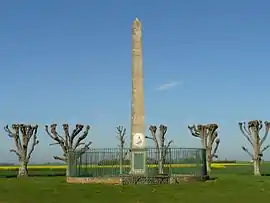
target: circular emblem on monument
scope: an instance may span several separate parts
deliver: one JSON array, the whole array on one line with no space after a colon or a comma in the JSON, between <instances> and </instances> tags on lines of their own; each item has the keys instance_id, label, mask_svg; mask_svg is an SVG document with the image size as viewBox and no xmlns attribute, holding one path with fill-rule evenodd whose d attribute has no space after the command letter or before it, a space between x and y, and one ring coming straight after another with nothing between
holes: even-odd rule
<instances>
[{"instance_id":1,"label":"circular emblem on monument","mask_svg":"<svg viewBox=\"0 0 270 203\"><path fill-rule=\"evenodd\" d=\"M137 133L133 135L133 147L136 148L140 148L144 147L145 136L141 133Z\"/></svg>"}]
</instances>

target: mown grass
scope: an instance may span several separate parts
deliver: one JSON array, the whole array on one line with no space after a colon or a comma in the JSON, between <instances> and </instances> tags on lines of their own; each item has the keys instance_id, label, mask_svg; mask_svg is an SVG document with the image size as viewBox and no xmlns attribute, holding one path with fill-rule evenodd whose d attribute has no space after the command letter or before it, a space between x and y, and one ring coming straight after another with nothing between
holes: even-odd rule
<instances>
[{"instance_id":1,"label":"mown grass","mask_svg":"<svg viewBox=\"0 0 270 203\"><path fill-rule=\"evenodd\" d=\"M183 183L179 185L128 185L128 186L95 184L97 185L86 184L82 185L78 184L67 184L64 177L30 177L26 179L6 178L0 178L0 203L51 203L58 202L72 203L76 202L83 203L90 202L105 203L109 202L126 203L174 203L178 202L189 203L207 203L216 202L223 203L228 202L233 203L237 203L241 202L250 203L269 200L270 194L270 176L256 177L252 176L252 165L228 165L224 168L214 168L212 172L212 176L218 178L212 181L203 182ZM50 169L46 168L30 167L29 172L33 175L45 175L49 173L53 175L60 171L65 176L65 168L59 169L53 167ZM270 165L266 164L262 166L262 173L270 173ZM7 171L0 168L0 175L6 172L12 172L16 176L16 169Z\"/></svg>"},{"instance_id":2,"label":"mown grass","mask_svg":"<svg viewBox=\"0 0 270 203\"><path fill-rule=\"evenodd\" d=\"M104 203L110 203L114 202L121 203L175 203L184 202L193 203L197 202L204 203L216 202L223 203L228 202L233 203L237 203L241 202L250 203L269 200L270 194L270 177L255 177L248 175L243 176L235 175L221 175L214 181L190 183L185 183L178 185L138 185L134 186L104 185L98 184L94 185L88 184L81 185L71 184L67 184L64 177L57 177L18 179L0 179L0 203L54 203L58 202L72 203L76 202L85 203L91 202Z\"/></svg>"}]
</instances>

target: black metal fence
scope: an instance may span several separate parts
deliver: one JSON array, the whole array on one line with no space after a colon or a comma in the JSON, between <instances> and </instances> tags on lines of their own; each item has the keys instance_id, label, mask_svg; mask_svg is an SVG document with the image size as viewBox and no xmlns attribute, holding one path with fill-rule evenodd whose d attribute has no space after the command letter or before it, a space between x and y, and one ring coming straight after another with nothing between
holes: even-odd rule
<instances>
[{"instance_id":1,"label":"black metal fence","mask_svg":"<svg viewBox=\"0 0 270 203\"><path fill-rule=\"evenodd\" d=\"M69 164L68 169L70 177L109 177L122 175L130 173L131 168L130 161L131 157L131 153L130 149L112 148L106 148L104 149L91 149L84 153L79 152L69 152ZM194 175L199 176L204 176L206 172L205 169L206 169L205 150L196 148L169 148L167 151L166 156L164 156L162 162L163 172L169 175L186 174ZM160 150L153 148L146 148L146 164L147 176L153 176L159 173Z\"/></svg>"}]
</instances>

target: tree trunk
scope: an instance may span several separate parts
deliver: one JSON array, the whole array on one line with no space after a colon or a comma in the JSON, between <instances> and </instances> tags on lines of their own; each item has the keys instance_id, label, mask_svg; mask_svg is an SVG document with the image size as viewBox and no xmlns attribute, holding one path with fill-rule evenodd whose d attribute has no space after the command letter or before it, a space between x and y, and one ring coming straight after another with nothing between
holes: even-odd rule
<instances>
[{"instance_id":1,"label":"tree trunk","mask_svg":"<svg viewBox=\"0 0 270 203\"><path fill-rule=\"evenodd\" d=\"M211 163L208 159L207 161L207 173L210 174L211 172Z\"/></svg>"},{"instance_id":2,"label":"tree trunk","mask_svg":"<svg viewBox=\"0 0 270 203\"><path fill-rule=\"evenodd\" d=\"M124 158L123 153L123 148L121 145L120 152L120 175L124 174L123 173L123 156Z\"/></svg>"},{"instance_id":3,"label":"tree trunk","mask_svg":"<svg viewBox=\"0 0 270 203\"><path fill-rule=\"evenodd\" d=\"M259 176L261 175L260 172L260 162L261 158L260 160L261 157L259 155L261 150L260 149L260 141L259 136L258 134L254 134L253 137L255 138L254 151L254 155L253 159L254 158L253 162L254 170L254 174L255 176Z\"/></svg>"},{"instance_id":4,"label":"tree trunk","mask_svg":"<svg viewBox=\"0 0 270 203\"><path fill-rule=\"evenodd\" d=\"M21 161L20 164L20 166L17 177L27 177L28 175L27 163L26 163L23 161Z\"/></svg>"},{"instance_id":5,"label":"tree trunk","mask_svg":"<svg viewBox=\"0 0 270 203\"><path fill-rule=\"evenodd\" d=\"M66 165L67 163L66 172L66 177L70 177L70 171L72 167L73 169L73 164L75 156L74 152L71 153L70 152L67 156L66 154L65 161Z\"/></svg>"},{"instance_id":6,"label":"tree trunk","mask_svg":"<svg viewBox=\"0 0 270 203\"><path fill-rule=\"evenodd\" d=\"M66 171L66 177L69 177L69 166L67 166Z\"/></svg>"},{"instance_id":7,"label":"tree trunk","mask_svg":"<svg viewBox=\"0 0 270 203\"><path fill-rule=\"evenodd\" d=\"M261 176L260 169L260 160L257 159L253 161L254 171L254 175L257 176Z\"/></svg>"},{"instance_id":8,"label":"tree trunk","mask_svg":"<svg viewBox=\"0 0 270 203\"><path fill-rule=\"evenodd\" d=\"M206 158L207 172L209 175L211 172L211 161L212 163L211 154L211 150L206 149Z\"/></svg>"},{"instance_id":9,"label":"tree trunk","mask_svg":"<svg viewBox=\"0 0 270 203\"><path fill-rule=\"evenodd\" d=\"M70 177L70 171L74 169L74 162L75 156L73 155L71 156L69 155L65 162L67 164L66 171L66 177Z\"/></svg>"},{"instance_id":10,"label":"tree trunk","mask_svg":"<svg viewBox=\"0 0 270 203\"><path fill-rule=\"evenodd\" d=\"M164 163L163 165L163 159L160 159L158 162L158 170L159 174L163 174L164 173L163 168Z\"/></svg>"},{"instance_id":11,"label":"tree trunk","mask_svg":"<svg viewBox=\"0 0 270 203\"><path fill-rule=\"evenodd\" d=\"M164 173L163 170L163 164L164 166L163 159L163 149L157 148L158 150L158 172L159 174L163 174Z\"/></svg>"}]
</instances>

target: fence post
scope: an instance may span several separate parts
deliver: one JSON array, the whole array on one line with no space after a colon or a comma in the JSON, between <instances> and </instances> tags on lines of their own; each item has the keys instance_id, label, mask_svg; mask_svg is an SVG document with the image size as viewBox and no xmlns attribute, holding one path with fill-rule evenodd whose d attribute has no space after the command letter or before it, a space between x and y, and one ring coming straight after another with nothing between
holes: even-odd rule
<instances>
[{"instance_id":1,"label":"fence post","mask_svg":"<svg viewBox=\"0 0 270 203\"><path fill-rule=\"evenodd\" d=\"M169 161L168 162L169 172L168 172L171 177L172 173L172 148L168 148L169 154ZM167 153L168 155L168 152Z\"/></svg>"},{"instance_id":2,"label":"fence post","mask_svg":"<svg viewBox=\"0 0 270 203\"><path fill-rule=\"evenodd\" d=\"M202 177L206 177L208 175L207 172L207 168L206 153L206 149L201 149L201 153L202 163Z\"/></svg>"}]
</instances>

